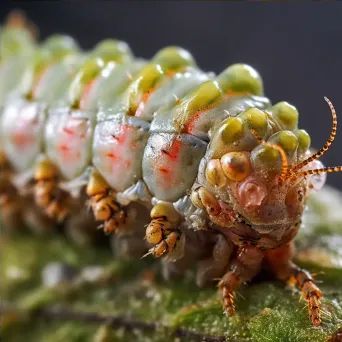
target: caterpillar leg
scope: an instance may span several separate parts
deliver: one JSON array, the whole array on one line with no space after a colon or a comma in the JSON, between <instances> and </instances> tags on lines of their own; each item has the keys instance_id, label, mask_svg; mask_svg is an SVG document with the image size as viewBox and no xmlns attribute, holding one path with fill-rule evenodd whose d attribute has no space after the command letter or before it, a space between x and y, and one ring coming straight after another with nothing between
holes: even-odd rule
<instances>
[{"instance_id":1,"label":"caterpillar leg","mask_svg":"<svg viewBox=\"0 0 342 342\"><path fill-rule=\"evenodd\" d=\"M6 158L3 152L0 152L0 214L1 222L3 227L10 232L15 230L21 226L20 198L16 190L11 181L12 172L9 166Z\"/></svg>"},{"instance_id":2,"label":"caterpillar leg","mask_svg":"<svg viewBox=\"0 0 342 342\"><path fill-rule=\"evenodd\" d=\"M181 234L178 228L180 220L180 216L178 212L173 207L172 203L166 202L160 202L154 206L151 211L151 221L146 229L146 238L147 242L155 245L155 247L151 248L149 252L151 254L155 257L160 257L171 251L175 248L177 242L180 238Z\"/></svg>"},{"instance_id":3,"label":"caterpillar leg","mask_svg":"<svg viewBox=\"0 0 342 342\"><path fill-rule=\"evenodd\" d=\"M224 271L227 266L234 247L232 243L228 240L223 235L219 234L215 234L214 239L215 239L215 243L212 249L212 255L205 259L198 262L198 265L196 277L196 282L199 287L203 287L211 283L216 279L220 277L224 274Z\"/></svg>"},{"instance_id":4,"label":"caterpillar leg","mask_svg":"<svg viewBox=\"0 0 342 342\"><path fill-rule=\"evenodd\" d=\"M321 322L320 311L320 300L322 297L322 293L315 283L311 275L306 271L301 269L291 261L294 253L294 245L292 241L291 243L274 250L268 251L266 255L267 256L267 260L273 271L280 280L288 282L292 286L297 286L301 291L303 296L307 303L309 312L309 317L314 326L319 326Z\"/></svg>"},{"instance_id":5,"label":"caterpillar leg","mask_svg":"<svg viewBox=\"0 0 342 342\"><path fill-rule=\"evenodd\" d=\"M68 213L67 196L63 191L58 188L57 181L57 175L58 173L56 168L51 161L44 159L38 163L35 169L34 176L35 183L34 188L34 196L36 204L41 208L48 217L55 219L60 222L64 220Z\"/></svg>"},{"instance_id":6,"label":"caterpillar leg","mask_svg":"<svg viewBox=\"0 0 342 342\"><path fill-rule=\"evenodd\" d=\"M120 224L125 223L126 217L126 213L122 206L116 201L116 196L115 192L111 190L109 185L104 179L98 172L94 170L91 174L89 180L86 191L88 196L90 197L90 205L97 221L103 221L103 229L105 234L109 234L117 230Z\"/></svg>"},{"instance_id":7,"label":"caterpillar leg","mask_svg":"<svg viewBox=\"0 0 342 342\"><path fill-rule=\"evenodd\" d=\"M263 258L263 253L258 248L253 246L246 245L239 247L236 257L233 260L230 265L230 271L226 273L220 281L218 285L219 289L222 293L223 305L223 309L225 314L231 316L235 313L234 294L235 290L239 287L241 283L250 280L260 271Z\"/></svg>"}]
</instances>

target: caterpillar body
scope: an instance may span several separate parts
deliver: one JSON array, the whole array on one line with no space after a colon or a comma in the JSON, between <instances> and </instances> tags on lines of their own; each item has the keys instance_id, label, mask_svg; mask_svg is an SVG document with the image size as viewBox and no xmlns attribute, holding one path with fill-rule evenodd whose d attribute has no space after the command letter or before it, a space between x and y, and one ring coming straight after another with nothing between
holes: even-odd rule
<instances>
[{"instance_id":1,"label":"caterpillar body","mask_svg":"<svg viewBox=\"0 0 342 342\"><path fill-rule=\"evenodd\" d=\"M311 321L316 327L321 322L319 305L322 294L309 273L292 264L293 240L299 228L306 199L312 188L319 189L324 183L326 173L341 171L340 167L324 168L318 160L331 144L336 132L336 115L332 103L327 99L334 118L331 136L324 147L315 154L310 153L310 136L298 127L298 110L285 101L272 105L264 95L261 77L251 66L235 63L218 75L201 71L188 51L178 47L168 47L161 50L149 61L134 57L127 44L116 40L104 40L89 53L81 52L74 40L66 36L53 36L37 46L22 20L13 16L1 32L0 98L2 107L0 119L1 159L2 174L0 188L3 225L10 225L24 210L26 219L32 221L32 214L50 225L61 222L80 229L90 225L92 230L96 229L86 210L89 206L95 220L101 222L104 231L119 236L129 236L127 247L140 257L148 244L148 254L163 258L165 276L180 272L194 264L198 264L197 283L201 286L218 278L224 312L231 316L234 312L234 292L240 284L253 278L266 263L279 279L299 286L307 302ZM146 222L145 242L141 235ZM20 198L30 199L22 203Z\"/></svg>"}]
</instances>

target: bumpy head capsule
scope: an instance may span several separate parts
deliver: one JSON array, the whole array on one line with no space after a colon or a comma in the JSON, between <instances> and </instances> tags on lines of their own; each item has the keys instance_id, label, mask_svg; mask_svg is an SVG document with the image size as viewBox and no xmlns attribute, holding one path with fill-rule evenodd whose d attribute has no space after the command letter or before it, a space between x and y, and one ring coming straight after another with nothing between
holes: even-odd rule
<instances>
[{"instance_id":1,"label":"bumpy head capsule","mask_svg":"<svg viewBox=\"0 0 342 342\"><path fill-rule=\"evenodd\" d=\"M186 50L182 48L170 46L163 49L158 52L152 59L151 63L159 64L165 72L174 71L180 71L189 66L196 66L196 62L190 53Z\"/></svg>"},{"instance_id":2,"label":"bumpy head capsule","mask_svg":"<svg viewBox=\"0 0 342 342\"><path fill-rule=\"evenodd\" d=\"M222 168L227 177L231 180L236 181L241 181L247 177L251 172L251 167L249 157L250 156L243 152L230 152L225 154L221 159Z\"/></svg>"},{"instance_id":3,"label":"bumpy head capsule","mask_svg":"<svg viewBox=\"0 0 342 342\"><path fill-rule=\"evenodd\" d=\"M287 102L280 102L278 103L272 107L271 111L272 111L273 115L277 120L283 129L292 130L296 129L298 124L298 118L299 114L296 108Z\"/></svg>"},{"instance_id":4,"label":"bumpy head capsule","mask_svg":"<svg viewBox=\"0 0 342 342\"><path fill-rule=\"evenodd\" d=\"M257 95L263 95L263 83L261 77L257 71L249 65L243 64L235 64L230 66L217 77L218 82L225 93L237 93Z\"/></svg>"}]
</instances>

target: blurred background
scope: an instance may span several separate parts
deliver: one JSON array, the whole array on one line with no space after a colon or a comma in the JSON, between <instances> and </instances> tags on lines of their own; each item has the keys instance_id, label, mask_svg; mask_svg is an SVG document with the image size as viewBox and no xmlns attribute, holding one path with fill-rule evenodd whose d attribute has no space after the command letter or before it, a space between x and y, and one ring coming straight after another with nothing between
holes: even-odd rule
<instances>
[{"instance_id":1,"label":"blurred background","mask_svg":"<svg viewBox=\"0 0 342 342\"><path fill-rule=\"evenodd\" d=\"M66 2L12 2L0 5L0 18L2 22L10 9L21 8L38 27L42 39L54 33L63 33L71 35L78 40L82 48L89 49L102 39L112 37L126 41L131 47L135 55L146 58L152 57L157 50L167 45L179 45L189 50L194 56L199 66L206 71L220 72L229 64L240 62L249 63L258 70L263 78L266 95L275 103L284 99L296 106L300 113L300 126L308 131L311 135L314 147L320 148L329 135L332 121L329 108L322 97L327 96L333 102L342 123L342 3L334 2L317 2L313 3L201 2L164 1L88 2L84 1ZM322 159L324 164L329 166L342 165L342 125L333 146ZM342 173L328 175L328 182L342 189Z\"/></svg>"}]
</instances>

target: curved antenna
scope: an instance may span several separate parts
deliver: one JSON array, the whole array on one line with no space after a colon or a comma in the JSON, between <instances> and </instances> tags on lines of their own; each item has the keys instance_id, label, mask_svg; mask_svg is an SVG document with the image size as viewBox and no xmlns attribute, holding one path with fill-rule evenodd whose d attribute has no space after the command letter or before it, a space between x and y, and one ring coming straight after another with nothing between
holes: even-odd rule
<instances>
[{"instance_id":1,"label":"curved antenna","mask_svg":"<svg viewBox=\"0 0 342 342\"><path fill-rule=\"evenodd\" d=\"M330 135L328 139L322 148L317 152L288 171L287 176L286 174L285 179L289 178L292 175L296 174L297 171L301 169L307 165L311 162L318 159L328 150L335 138L337 129L337 117L335 109L333 105L330 100L326 97L324 97L325 100L328 104L330 108L333 120L332 127Z\"/></svg>"},{"instance_id":2,"label":"curved antenna","mask_svg":"<svg viewBox=\"0 0 342 342\"><path fill-rule=\"evenodd\" d=\"M288 172L288 163L286 155L283 149L279 146L278 145L266 142L265 143L265 144L274 148L277 149L281 156L282 162L282 166L281 173L279 179L279 183L282 183L285 179L285 177Z\"/></svg>"},{"instance_id":3,"label":"curved antenna","mask_svg":"<svg viewBox=\"0 0 342 342\"><path fill-rule=\"evenodd\" d=\"M322 173L327 173L342 172L342 166L337 166L333 167L327 167L316 169L309 170L300 172L292 175L292 176L285 178L291 178L289 179L303 177L310 175L318 175Z\"/></svg>"}]
</instances>

